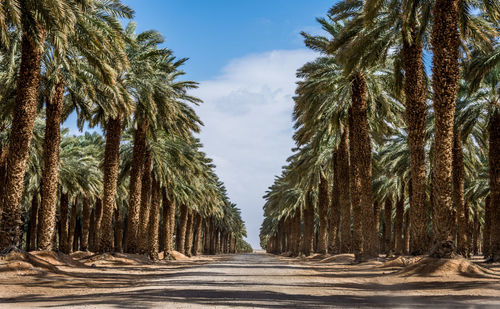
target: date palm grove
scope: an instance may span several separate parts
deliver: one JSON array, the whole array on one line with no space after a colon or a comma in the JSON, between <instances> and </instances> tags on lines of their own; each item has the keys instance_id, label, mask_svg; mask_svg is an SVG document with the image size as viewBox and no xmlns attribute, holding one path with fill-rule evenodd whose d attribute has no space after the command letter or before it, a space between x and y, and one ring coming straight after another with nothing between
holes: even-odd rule
<instances>
[{"instance_id":1,"label":"date palm grove","mask_svg":"<svg viewBox=\"0 0 500 309\"><path fill-rule=\"evenodd\" d=\"M325 35L302 33L306 46L317 52L317 58L298 69L294 113L296 149L265 195L264 220L261 229L261 246L271 253L296 255L354 253L356 261L365 261L380 255L427 255L436 258L468 257L481 254L488 260L500 262L500 103L499 99L500 55L498 40L500 9L498 2L445 0L417 1L384 0L343 1L334 4L325 18L317 19Z\"/></svg>"},{"instance_id":2,"label":"date palm grove","mask_svg":"<svg viewBox=\"0 0 500 309\"><path fill-rule=\"evenodd\" d=\"M175 249L187 255L229 253L252 250L244 240L246 230L238 208L229 200L223 184L215 173L215 166L202 150L202 146L196 136L203 124L192 107L202 102L188 92L198 86L196 82L184 80L182 67L188 59L174 57L173 51L165 47L162 35L155 31L136 32L136 24L130 21L124 28L122 22L133 18L134 10L117 0L8 0L0 2L0 249L4 254L12 250L53 250L68 253L79 250L99 252L124 252L146 254L155 261L163 250L166 256ZM62 125L70 114L76 114L79 127L89 126L103 132L73 136Z\"/></svg>"}]
</instances>

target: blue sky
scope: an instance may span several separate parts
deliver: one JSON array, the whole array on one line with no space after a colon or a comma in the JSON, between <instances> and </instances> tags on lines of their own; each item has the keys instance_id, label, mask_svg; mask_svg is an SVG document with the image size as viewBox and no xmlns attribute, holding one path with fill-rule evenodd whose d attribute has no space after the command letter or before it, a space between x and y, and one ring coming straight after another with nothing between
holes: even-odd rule
<instances>
[{"instance_id":1,"label":"blue sky","mask_svg":"<svg viewBox=\"0 0 500 309\"><path fill-rule=\"evenodd\" d=\"M300 31L317 29L314 18L324 15L334 1L328 0L301 1L297 0L228 0L166 1L124 0L123 2L135 9L136 13L135 17L140 31L150 29L159 30L166 38L168 47L174 50L179 57L189 57L190 60L186 67L189 77L198 80L203 80L217 75L220 70L229 60L250 54L259 53L279 49L292 49L304 47L299 36Z\"/></svg>"},{"instance_id":2,"label":"blue sky","mask_svg":"<svg viewBox=\"0 0 500 309\"><path fill-rule=\"evenodd\" d=\"M263 195L283 166L294 145L292 138L292 120L293 96L296 82L295 71L306 62L314 59L316 54L304 48L299 32L320 33L315 18L324 16L334 1L318 0L306 1L300 0L211 0L182 1L122 0L136 11L135 20L139 31L154 29L160 31L166 38L165 46L173 50L176 56L191 58L184 68L187 73L186 78L200 82L200 88L192 92L205 102L195 109L205 124L200 135L204 150L217 166L216 172L226 185L230 199L237 204L247 225L248 240L254 248L259 248L259 230L262 219ZM64 124L77 133L74 127L75 119L73 114Z\"/></svg>"}]
</instances>

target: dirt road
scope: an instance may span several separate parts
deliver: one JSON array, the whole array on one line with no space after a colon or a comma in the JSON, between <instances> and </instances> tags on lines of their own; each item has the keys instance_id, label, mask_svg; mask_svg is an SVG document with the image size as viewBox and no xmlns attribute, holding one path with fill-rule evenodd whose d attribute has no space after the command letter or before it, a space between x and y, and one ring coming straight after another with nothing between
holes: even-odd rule
<instances>
[{"instance_id":1,"label":"dirt road","mask_svg":"<svg viewBox=\"0 0 500 309\"><path fill-rule=\"evenodd\" d=\"M49 274L32 278L14 277L7 280L0 273L0 308L44 307L113 308L149 308L154 307L177 308L224 308L248 307L259 308L312 308L349 307L410 307L449 308L500 307L500 280L477 278L406 278L389 275L393 270L383 269L374 264L354 265L339 260L333 265L310 261L298 262L292 259L271 256L263 253L223 256L219 261L212 261L207 264L182 264L153 266L123 267L80 269L68 268L65 274Z\"/></svg>"}]
</instances>

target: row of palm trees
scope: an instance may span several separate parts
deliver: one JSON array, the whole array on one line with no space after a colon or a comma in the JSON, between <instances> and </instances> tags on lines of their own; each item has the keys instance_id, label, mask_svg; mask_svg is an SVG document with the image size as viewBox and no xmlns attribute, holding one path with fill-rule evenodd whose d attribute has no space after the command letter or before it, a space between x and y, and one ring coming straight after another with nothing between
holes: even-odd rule
<instances>
[{"instance_id":1,"label":"row of palm trees","mask_svg":"<svg viewBox=\"0 0 500 309\"><path fill-rule=\"evenodd\" d=\"M294 111L296 149L280 175L266 193L265 217L261 230L261 245L270 252L300 254L353 252L358 262L376 257L382 252L389 254L428 254L437 258L449 258L459 254L465 256L481 253L495 261L500 261L500 127L499 82L500 70L498 38L499 7L487 1L435 0L431 1L367 0L363 1L341 1L331 8L327 17L317 19L327 36L315 36L303 33L306 46L320 53L319 57L299 69ZM424 60L432 55L432 76L428 76L429 70Z\"/></svg>"},{"instance_id":2,"label":"row of palm trees","mask_svg":"<svg viewBox=\"0 0 500 309\"><path fill-rule=\"evenodd\" d=\"M183 76L182 66L188 59L177 59L171 50L163 47L163 36L154 30L136 34L136 26L132 21L124 29L120 20L133 18L133 10L118 0L11 0L0 3L0 102L1 106L0 193L0 249L4 251L24 247L28 250L59 250L66 253L76 250L89 250L100 252L126 251L132 253L148 253L152 259L157 259L160 250L168 252L175 248L185 254L232 252L249 248L243 240L247 233L238 208L228 199L224 186L215 174L213 162L200 150L202 146L195 136L202 124L192 107L202 101L189 95L189 90L197 87L196 82L179 80ZM103 128L104 136L95 133L77 137L68 135L61 125L71 113L76 114L80 129L86 126Z\"/></svg>"}]
</instances>

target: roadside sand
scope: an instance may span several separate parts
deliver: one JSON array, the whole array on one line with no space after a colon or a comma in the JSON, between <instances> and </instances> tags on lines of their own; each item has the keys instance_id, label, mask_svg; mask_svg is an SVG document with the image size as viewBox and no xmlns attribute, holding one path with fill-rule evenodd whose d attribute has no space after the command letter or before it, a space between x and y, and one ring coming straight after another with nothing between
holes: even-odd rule
<instances>
[{"instance_id":1,"label":"roadside sand","mask_svg":"<svg viewBox=\"0 0 500 309\"><path fill-rule=\"evenodd\" d=\"M0 261L0 308L44 307L115 308L143 308L160 307L177 308L218 307L288 308L369 307L408 307L451 308L500 307L500 265L479 265L480 273L461 272L459 267L451 266L447 263L436 268L434 273L408 275L407 271L417 260L401 259L390 261L381 260L352 265L353 255L321 256L302 258L277 257L260 252L250 254L187 258L155 264L149 262L143 256L127 255L90 256L86 253L73 253L74 260L53 256L50 262L57 265L58 272L27 265L17 268L11 265L11 270L6 266L13 261Z\"/></svg>"}]
</instances>

